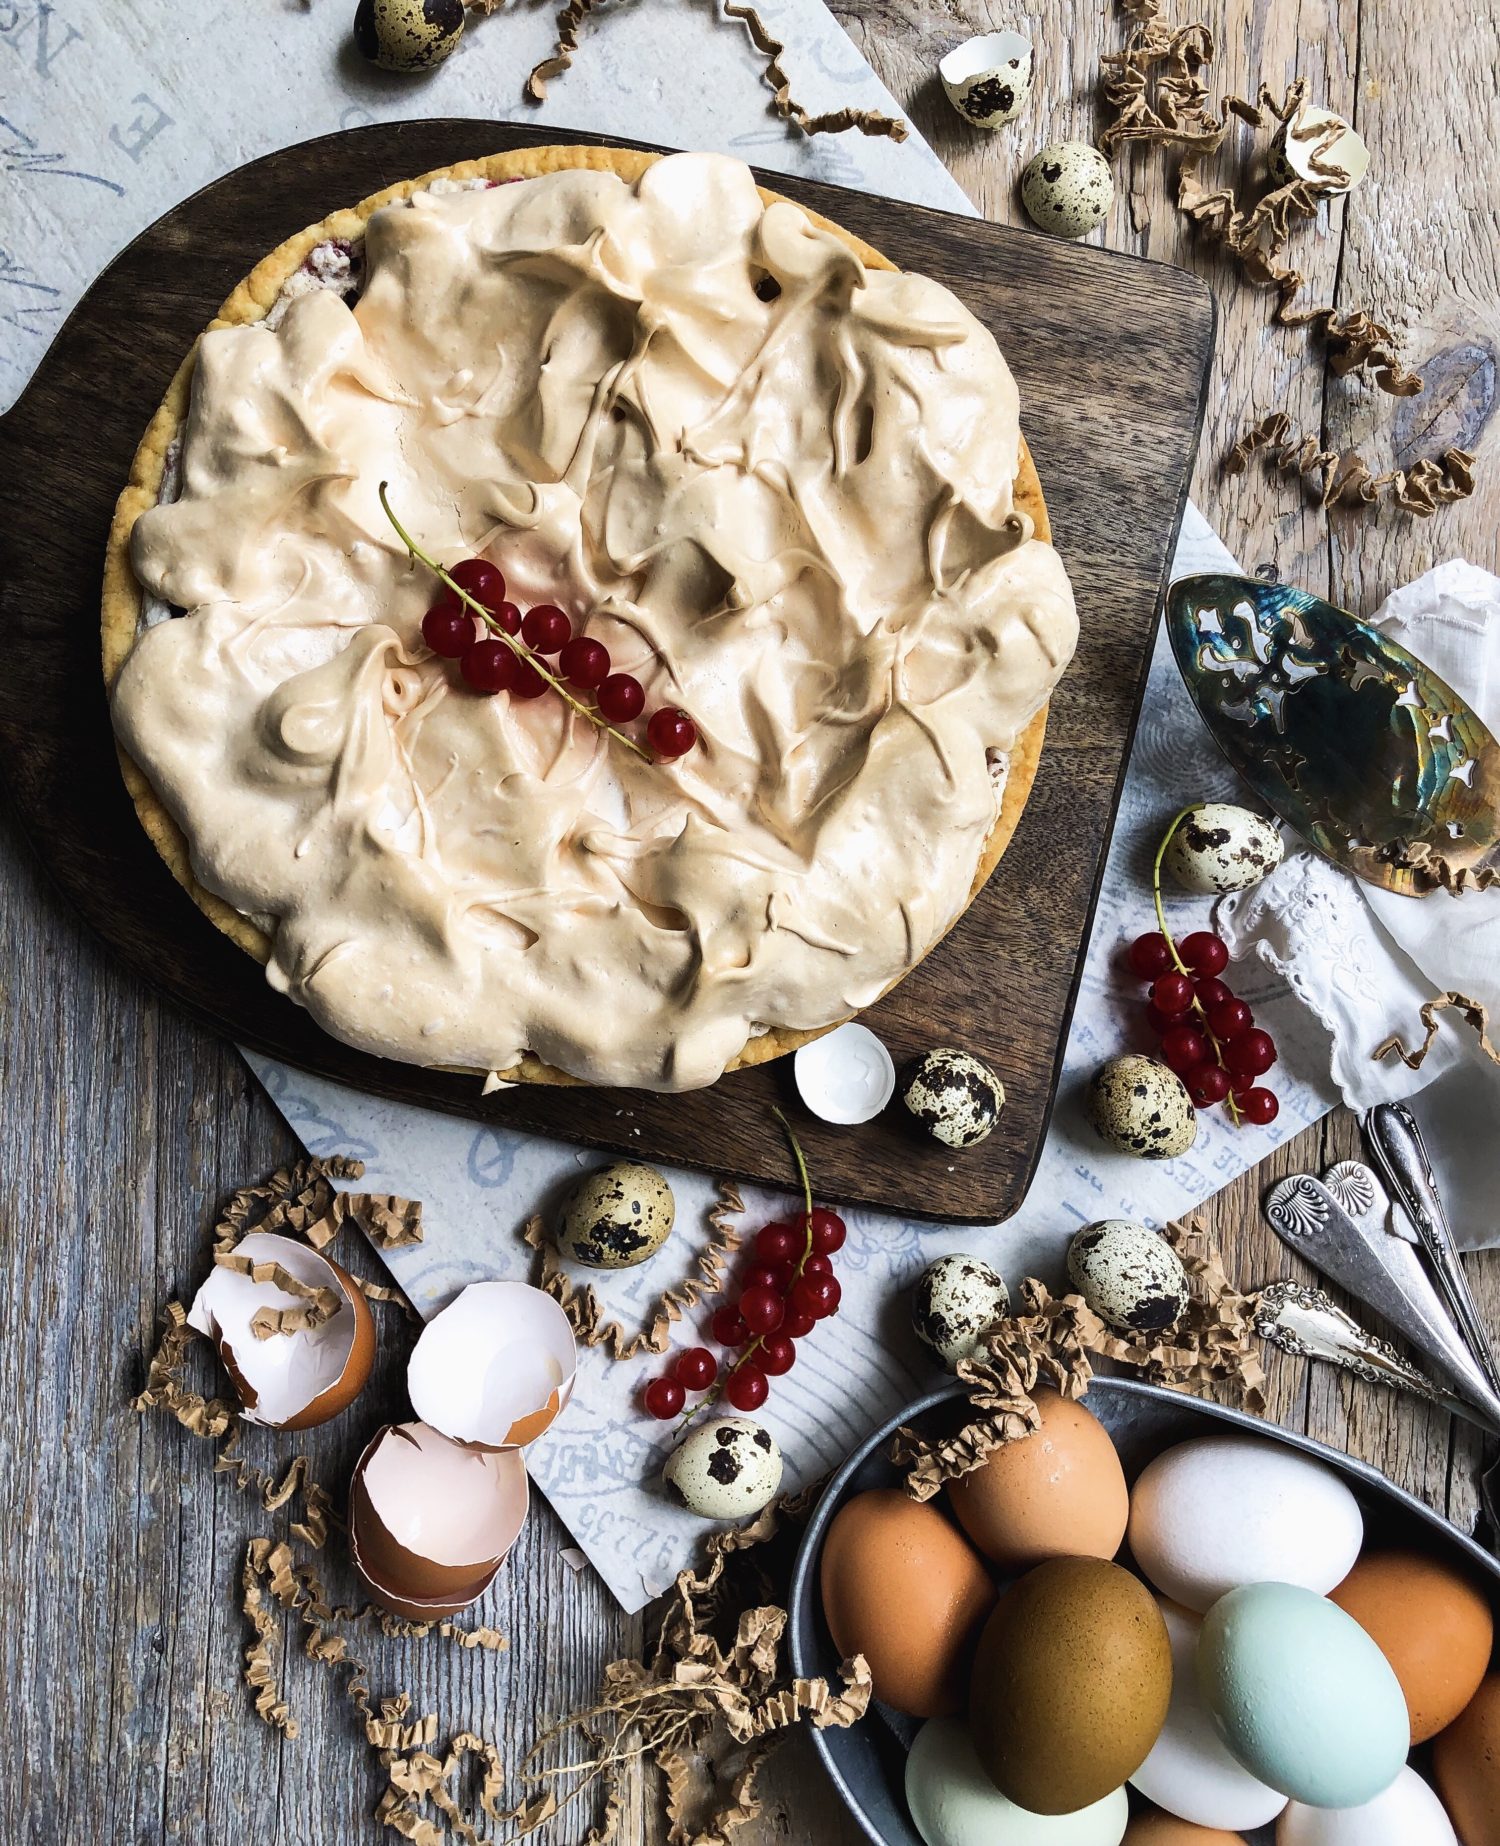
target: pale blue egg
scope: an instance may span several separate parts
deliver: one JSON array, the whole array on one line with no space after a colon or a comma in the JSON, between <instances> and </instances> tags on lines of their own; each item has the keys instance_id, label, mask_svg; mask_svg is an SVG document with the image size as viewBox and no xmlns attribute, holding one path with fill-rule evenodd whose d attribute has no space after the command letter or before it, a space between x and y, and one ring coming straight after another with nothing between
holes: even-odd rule
<instances>
[{"instance_id":1,"label":"pale blue egg","mask_svg":"<svg viewBox=\"0 0 1500 1846\"><path fill-rule=\"evenodd\" d=\"M1257 1778L1298 1801L1317 1808L1354 1808L1375 1798L1396 1779L1406 1759L1410 1738L1408 1707L1392 1668L1367 1633L1335 1604L1305 1588L1279 1583L1258 1583L1235 1588L1214 1604L1202 1621L1196 1669L1203 1695L1229 1751Z\"/></svg>"}]
</instances>

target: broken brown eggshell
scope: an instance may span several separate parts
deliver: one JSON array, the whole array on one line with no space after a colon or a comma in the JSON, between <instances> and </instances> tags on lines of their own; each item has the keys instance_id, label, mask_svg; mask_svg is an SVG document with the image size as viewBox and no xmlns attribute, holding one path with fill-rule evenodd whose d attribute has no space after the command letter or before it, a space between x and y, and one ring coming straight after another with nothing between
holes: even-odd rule
<instances>
[{"instance_id":1,"label":"broken brown eggshell","mask_svg":"<svg viewBox=\"0 0 1500 1846\"><path fill-rule=\"evenodd\" d=\"M330 1291L339 1300L335 1312L313 1325L293 1325L282 1331L256 1332L253 1322L306 1310L309 1298L289 1292L272 1279L260 1281L218 1261L193 1300L187 1323L213 1342L238 1394L246 1421L295 1432L327 1422L350 1405L368 1380L375 1353L375 1330L368 1305L352 1277L341 1266L299 1240L265 1232L251 1232L230 1253L257 1266L273 1264L309 1290Z\"/></svg>"},{"instance_id":2,"label":"broken brown eggshell","mask_svg":"<svg viewBox=\"0 0 1500 1846\"><path fill-rule=\"evenodd\" d=\"M414 1348L408 1367L408 1392L416 1416L455 1442L491 1450L522 1449L546 1431L570 1399L576 1374L576 1343L566 1314L550 1295L525 1283L495 1280L471 1283L426 1325Z\"/></svg>"}]
</instances>

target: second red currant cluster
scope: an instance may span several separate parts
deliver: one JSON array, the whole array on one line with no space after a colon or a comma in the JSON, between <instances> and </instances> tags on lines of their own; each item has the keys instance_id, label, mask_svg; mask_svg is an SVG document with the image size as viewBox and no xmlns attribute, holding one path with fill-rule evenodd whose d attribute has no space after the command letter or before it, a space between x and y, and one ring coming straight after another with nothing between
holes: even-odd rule
<instances>
[{"instance_id":1,"label":"second red currant cluster","mask_svg":"<svg viewBox=\"0 0 1500 1846\"><path fill-rule=\"evenodd\" d=\"M1260 1126L1272 1122L1280 1110L1276 1095L1256 1082L1276 1062L1276 1047L1269 1033L1255 1026L1252 1010L1219 978L1229 962L1228 947L1219 935L1197 930L1176 943L1160 931L1141 935L1129 946L1128 963L1133 974L1152 983L1146 1017L1159 1038L1162 1060L1181 1077L1195 1106L1202 1109L1226 1102L1232 1115Z\"/></svg>"}]
</instances>

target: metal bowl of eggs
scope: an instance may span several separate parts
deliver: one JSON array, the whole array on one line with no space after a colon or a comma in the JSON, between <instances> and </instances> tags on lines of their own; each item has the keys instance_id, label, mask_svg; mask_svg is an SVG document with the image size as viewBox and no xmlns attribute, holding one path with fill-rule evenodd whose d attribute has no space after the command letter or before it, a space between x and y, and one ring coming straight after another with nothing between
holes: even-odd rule
<instances>
[{"instance_id":1,"label":"metal bowl of eggs","mask_svg":"<svg viewBox=\"0 0 1500 1846\"><path fill-rule=\"evenodd\" d=\"M915 1402L868 1439L831 1479L808 1526L790 1586L790 1653L798 1676L835 1675L847 1654L864 1654L876 1692L866 1718L851 1728L813 1731L815 1745L852 1815L875 1846L1490 1846L1500 1839L1500 1673L1493 1660L1500 1562L1369 1466L1235 1410L1129 1380L1097 1378L1080 1404L1040 1392L1041 1428L922 1503L909 1496L888 1451L902 1425L933 1435L962 1425L967 1398L956 1384Z\"/></svg>"}]
</instances>

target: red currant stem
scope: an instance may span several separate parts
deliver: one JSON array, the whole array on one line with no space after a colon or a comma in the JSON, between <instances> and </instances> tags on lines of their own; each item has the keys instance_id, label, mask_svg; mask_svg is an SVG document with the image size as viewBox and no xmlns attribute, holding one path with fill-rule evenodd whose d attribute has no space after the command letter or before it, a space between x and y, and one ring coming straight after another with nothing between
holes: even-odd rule
<instances>
[{"instance_id":1,"label":"red currant stem","mask_svg":"<svg viewBox=\"0 0 1500 1846\"><path fill-rule=\"evenodd\" d=\"M1202 807L1204 803L1193 803L1178 812L1163 835L1156 852L1153 864L1153 901L1159 928L1177 970L1191 979L1192 972L1183 959L1166 919L1162 895L1161 870L1166 850L1177 829L1188 816ZM1203 1030L1213 1050L1217 1063L1229 1074L1221 1043L1208 1024L1206 1010L1195 991L1191 1004L1193 1010L1200 1016ZM1241 1125L1242 1115L1231 1088L1225 1099L1225 1105L1235 1128Z\"/></svg>"},{"instance_id":2,"label":"red currant stem","mask_svg":"<svg viewBox=\"0 0 1500 1846\"><path fill-rule=\"evenodd\" d=\"M494 636L504 642L516 656L528 663L577 714L649 763L656 761L648 751L613 726L594 709L582 703L548 667L543 659L522 641L508 633L479 601L460 586L436 560L416 544L393 511L387 495L388 482L379 483L379 499L387 517L413 560L428 568L485 626Z\"/></svg>"}]
</instances>

